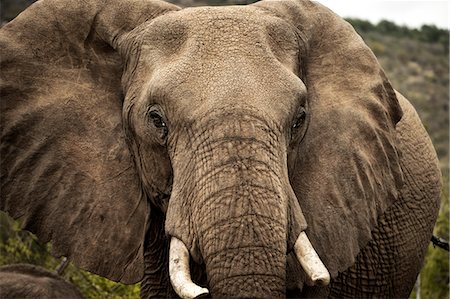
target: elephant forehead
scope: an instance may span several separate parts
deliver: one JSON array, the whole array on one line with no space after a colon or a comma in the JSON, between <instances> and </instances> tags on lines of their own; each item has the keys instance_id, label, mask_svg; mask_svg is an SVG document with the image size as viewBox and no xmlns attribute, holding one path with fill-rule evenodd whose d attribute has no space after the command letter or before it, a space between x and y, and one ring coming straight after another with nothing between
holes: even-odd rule
<instances>
[{"instance_id":1,"label":"elephant forehead","mask_svg":"<svg viewBox=\"0 0 450 299\"><path fill-rule=\"evenodd\" d=\"M139 69L143 78L149 83L145 85L150 98L162 98L176 102L176 106L197 107L215 105L232 105L245 98L246 103L276 112L281 108L276 104L281 99L295 99L305 92L305 86L297 76L298 41L294 30L281 19L268 15L252 7L237 7L194 8L173 12L158 18L149 24L141 31L142 37ZM289 110L291 106L282 106Z\"/></svg>"},{"instance_id":2,"label":"elephant forehead","mask_svg":"<svg viewBox=\"0 0 450 299\"><path fill-rule=\"evenodd\" d=\"M158 49L162 55L168 56L181 53L197 59L209 59L220 58L224 60L243 58L265 58L274 56L284 63L288 64L292 62L285 59L298 51L298 42L296 33L284 20L268 15L254 7L242 6L231 7L213 7L191 8L167 14L156 19L145 29L143 47L152 50Z\"/></svg>"},{"instance_id":3,"label":"elephant forehead","mask_svg":"<svg viewBox=\"0 0 450 299\"><path fill-rule=\"evenodd\" d=\"M196 86L206 92L210 91L215 93L227 86L236 86L244 84L247 88L252 85L271 83L286 76L298 73L298 55L299 47L296 31L282 19L268 15L254 7L242 6L231 7L209 7L186 9L166 14L143 26L133 36L140 41L133 44L139 47L138 73L146 80L151 79L158 85L169 84L173 87L185 84L192 86L193 81L197 81ZM227 93L231 90L225 89ZM271 82L261 82L265 80Z\"/></svg>"}]
</instances>

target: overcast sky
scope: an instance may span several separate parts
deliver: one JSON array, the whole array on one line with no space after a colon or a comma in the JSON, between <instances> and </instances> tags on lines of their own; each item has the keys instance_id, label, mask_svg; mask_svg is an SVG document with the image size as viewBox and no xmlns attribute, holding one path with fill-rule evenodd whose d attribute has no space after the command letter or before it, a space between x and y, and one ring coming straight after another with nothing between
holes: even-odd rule
<instances>
[{"instance_id":1,"label":"overcast sky","mask_svg":"<svg viewBox=\"0 0 450 299\"><path fill-rule=\"evenodd\" d=\"M399 25L405 25L409 27L416 28L424 24L433 24L440 28L449 29L449 0L357 0L316 0L329 8L342 17L352 17L369 20L373 23L377 23L383 19L391 21Z\"/></svg>"}]
</instances>

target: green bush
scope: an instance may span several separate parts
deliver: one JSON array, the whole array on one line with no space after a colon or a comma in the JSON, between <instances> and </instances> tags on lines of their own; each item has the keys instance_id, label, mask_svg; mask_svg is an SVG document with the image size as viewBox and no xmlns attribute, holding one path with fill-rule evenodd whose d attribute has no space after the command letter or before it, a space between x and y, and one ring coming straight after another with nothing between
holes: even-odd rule
<instances>
[{"instance_id":1,"label":"green bush","mask_svg":"<svg viewBox=\"0 0 450 299\"><path fill-rule=\"evenodd\" d=\"M3 212L0 211L0 265L19 263L27 263L41 266L55 273L62 264L63 260L55 258L50 254L51 250L51 245L41 245L33 234L20 229L21 225L18 221L14 221ZM75 284L78 288L87 298L101 299L139 298L139 284L131 285L125 285L120 283L116 283L100 276L79 269L69 262L62 274L65 279Z\"/></svg>"}]
</instances>

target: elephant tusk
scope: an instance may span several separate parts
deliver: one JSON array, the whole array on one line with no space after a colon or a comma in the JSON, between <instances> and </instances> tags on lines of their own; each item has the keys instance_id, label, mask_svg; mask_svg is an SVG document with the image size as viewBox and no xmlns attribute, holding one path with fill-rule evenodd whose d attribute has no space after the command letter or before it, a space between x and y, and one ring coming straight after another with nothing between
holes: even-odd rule
<instances>
[{"instance_id":1,"label":"elephant tusk","mask_svg":"<svg viewBox=\"0 0 450 299\"><path fill-rule=\"evenodd\" d=\"M295 254L306 274L312 285L316 285L325 286L329 284L330 280L330 275L324 264L323 264L315 250L309 240L305 232L301 232L299 236L294 245Z\"/></svg>"},{"instance_id":2,"label":"elephant tusk","mask_svg":"<svg viewBox=\"0 0 450 299\"><path fill-rule=\"evenodd\" d=\"M175 237L172 237L171 240L169 252L169 274L171 283L176 293L182 298L186 299L197 298L205 295L209 293L208 289L199 286L192 282L190 273L189 264L189 254L188 250L183 242Z\"/></svg>"}]
</instances>

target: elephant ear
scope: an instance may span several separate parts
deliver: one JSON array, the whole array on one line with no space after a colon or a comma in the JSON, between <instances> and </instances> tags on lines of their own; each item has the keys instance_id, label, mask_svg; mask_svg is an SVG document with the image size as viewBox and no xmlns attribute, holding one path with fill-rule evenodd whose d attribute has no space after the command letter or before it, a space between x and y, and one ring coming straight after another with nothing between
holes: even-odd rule
<instances>
[{"instance_id":1,"label":"elephant ear","mask_svg":"<svg viewBox=\"0 0 450 299\"><path fill-rule=\"evenodd\" d=\"M44 0L34 4L0 31L1 65L1 195L0 208L15 218L22 218L25 229L35 232L42 242L52 241L53 254L67 256L78 266L116 281L131 283L139 281L143 274L143 244L149 212L148 200L142 191L122 126L122 105L123 97L121 88L122 62L114 46L115 41L141 23L177 7L157 1L84 1Z\"/></svg>"},{"instance_id":2,"label":"elephant ear","mask_svg":"<svg viewBox=\"0 0 450 299\"><path fill-rule=\"evenodd\" d=\"M266 1L256 4L290 23L297 32L302 44L299 49L307 49L305 53L300 53L299 62L302 72L301 77L307 86L311 117L308 130L301 144L292 149L295 159L291 159L289 167L291 183L296 194L308 224L307 233L312 243L333 277L353 264L357 255L371 238L371 232L377 224L377 220L396 199L403 182L397 149L395 127L403 115L394 91L372 52L348 23L321 5L312 1Z\"/></svg>"}]
</instances>

